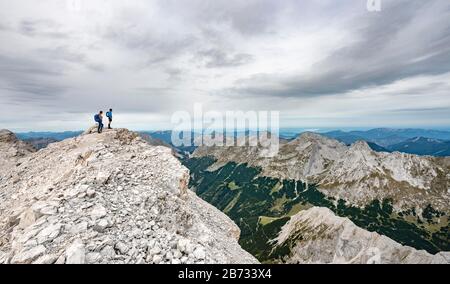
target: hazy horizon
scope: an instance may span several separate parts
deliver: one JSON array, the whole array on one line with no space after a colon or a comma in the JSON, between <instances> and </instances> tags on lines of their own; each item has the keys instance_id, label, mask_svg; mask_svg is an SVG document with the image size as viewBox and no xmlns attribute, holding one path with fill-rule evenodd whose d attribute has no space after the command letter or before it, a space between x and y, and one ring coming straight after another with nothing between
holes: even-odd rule
<instances>
[{"instance_id":1,"label":"hazy horizon","mask_svg":"<svg viewBox=\"0 0 450 284\"><path fill-rule=\"evenodd\" d=\"M366 131L376 129L389 129L398 130L413 129L428 130L443 131L450 132L450 127L393 127L351 127L329 128L301 127L291 127L283 128L283 127L279 129L280 133L285 132L299 133L306 132L314 132L321 133L335 131L351 132L352 131ZM6 129L18 134L33 133L52 133L75 132L81 132L86 129L77 129L56 131L46 130L37 131L35 130L24 130L20 131L12 129L4 128L0 128L1 129ZM140 132L146 132L171 131L171 129L131 129L129 130ZM236 131L240 132L249 131L247 130L254 131L257 129L238 129ZM200 131L194 129L194 133Z\"/></svg>"}]
</instances>

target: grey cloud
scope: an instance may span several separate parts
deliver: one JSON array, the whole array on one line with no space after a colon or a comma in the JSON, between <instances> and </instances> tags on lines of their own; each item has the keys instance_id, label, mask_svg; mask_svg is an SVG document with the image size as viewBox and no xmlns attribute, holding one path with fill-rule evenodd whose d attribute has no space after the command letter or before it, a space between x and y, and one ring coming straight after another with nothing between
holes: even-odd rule
<instances>
[{"instance_id":1,"label":"grey cloud","mask_svg":"<svg viewBox=\"0 0 450 284\"><path fill-rule=\"evenodd\" d=\"M400 108L389 111L392 112L397 113L395 112L402 113L429 113L433 114L442 113L450 113L450 106L446 106L448 107L443 107L423 108Z\"/></svg>"},{"instance_id":2,"label":"grey cloud","mask_svg":"<svg viewBox=\"0 0 450 284\"><path fill-rule=\"evenodd\" d=\"M77 51L73 51L67 46L55 46L57 47L43 48L37 48L34 52L38 58L41 58L53 64L60 64L69 63L81 65L88 69L98 72L104 72L105 68L104 64L93 61L90 60L87 54Z\"/></svg>"},{"instance_id":3,"label":"grey cloud","mask_svg":"<svg viewBox=\"0 0 450 284\"><path fill-rule=\"evenodd\" d=\"M10 31L11 29L11 27L6 23L0 22L0 31Z\"/></svg>"},{"instance_id":4,"label":"grey cloud","mask_svg":"<svg viewBox=\"0 0 450 284\"><path fill-rule=\"evenodd\" d=\"M142 14L130 13L127 9L118 13L118 20L103 33L103 37L128 49L136 50L144 54L145 58L142 67L151 67L171 61L182 55L191 55L205 60L205 67L229 67L242 65L251 61L252 56L245 53L229 54L224 50L232 48L229 43L225 42L222 35L224 26L229 26L234 30L246 36L269 32L280 10L284 5L272 0L226 1L222 0L214 1L213 5L208 1L174 1L170 0L158 2L157 6L161 15L167 15L167 22L163 21L157 29L151 21L133 21ZM182 22L191 28L183 33L171 26L170 17L175 17Z\"/></svg>"},{"instance_id":5,"label":"grey cloud","mask_svg":"<svg viewBox=\"0 0 450 284\"><path fill-rule=\"evenodd\" d=\"M0 55L0 89L7 92L3 94L3 98L7 97L9 102L36 102L48 100L52 100L56 97L61 95L66 89L65 87L58 83L55 79L63 75L63 66L55 64L49 64L48 62L8 56Z\"/></svg>"},{"instance_id":6,"label":"grey cloud","mask_svg":"<svg viewBox=\"0 0 450 284\"><path fill-rule=\"evenodd\" d=\"M263 34L273 32L274 25L281 10L285 7L288 2L297 2L289 0L284 1L264 0L248 0L244 1L238 0L215 0L214 2L199 0L184 1L174 0L168 0L160 2L160 6L164 9L172 11L177 11L180 16L191 22L197 22L199 26L207 26L215 23L224 24L229 24L233 29L246 36Z\"/></svg>"},{"instance_id":7,"label":"grey cloud","mask_svg":"<svg viewBox=\"0 0 450 284\"><path fill-rule=\"evenodd\" d=\"M242 53L232 54L228 54L224 51L217 49L211 49L203 51L198 53L196 58L204 62L206 67L209 68L233 67L234 67L250 63L254 58L249 54Z\"/></svg>"},{"instance_id":8,"label":"grey cloud","mask_svg":"<svg viewBox=\"0 0 450 284\"><path fill-rule=\"evenodd\" d=\"M32 75L47 76L59 76L63 74L63 70L62 66L54 65L34 59L20 57L16 57L4 55L0 55L0 71L1 77L6 78L18 77L23 76L28 74Z\"/></svg>"},{"instance_id":9,"label":"grey cloud","mask_svg":"<svg viewBox=\"0 0 450 284\"><path fill-rule=\"evenodd\" d=\"M169 67L165 69L165 73L170 77L167 79L172 80L179 80L186 71L182 69L174 67Z\"/></svg>"},{"instance_id":10,"label":"grey cloud","mask_svg":"<svg viewBox=\"0 0 450 284\"><path fill-rule=\"evenodd\" d=\"M345 112L345 103L349 101L349 114L358 104L368 103L341 94L354 90L382 86L401 79L424 75L436 75L450 72L450 23L448 19L450 2L442 0L427 1L383 0L383 12L369 14L365 9L365 1L299 0L192 0L122 1L90 1L86 1L87 10L69 12L53 0L32 4L25 0L0 4L0 39L2 46L0 57L0 112L14 113L32 104L29 117L45 118L44 113L63 108L65 112L58 112L56 123L46 125L59 128L58 122L68 118L82 126L85 121L71 114L89 113L90 109L112 107L123 113L136 114L135 119L170 115L171 111L180 108L190 109L194 101L202 102L209 107L256 108L275 104L282 111L290 112L299 97L311 98L332 94L343 101L340 112ZM449 105L448 100L439 105L449 88L446 84L437 81L448 78L442 75L444 79L426 80L395 93L395 88L375 88L370 90L387 98L384 106L382 101L376 107L386 114L400 102L400 107L415 106L433 107ZM315 32L321 37L335 30L335 26L341 29L330 41L342 36L350 40L343 48L340 41L331 53L313 54L311 60L317 62L308 73L291 71L298 67L301 71L308 68L289 58L298 58L299 54L289 44L304 45L305 57L315 48ZM426 117L445 117L445 109L398 110L390 115L406 122L416 113ZM336 98L307 100L317 114L312 120L322 122L321 104ZM418 99L413 103L401 105L403 99ZM111 9L107 13L101 10L106 5ZM335 42L327 42L325 52L330 52L328 46ZM230 97L223 94L237 94L241 97ZM323 109L330 110L334 107L326 104ZM290 100L278 100L281 96ZM40 5L33 9L29 5ZM85 20L93 15L92 21ZM12 10L5 9L8 4Z\"/></svg>"},{"instance_id":11,"label":"grey cloud","mask_svg":"<svg viewBox=\"0 0 450 284\"><path fill-rule=\"evenodd\" d=\"M68 47L64 46L56 46L58 47L46 48L40 48L36 50L37 55L40 56L50 59L50 60L65 61L73 63L82 63L86 62L87 58L86 55L81 53L77 52L70 51Z\"/></svg>"},{"instance_id":12,"label":"grey cloud","mask_svg":"<svg viewBox=\"0 0 450 284\"><path fill-rule=\"evenodd\" d=\"M114 43L125 47L131 50L136 50L142 53L145 57L143 61L142 67L152 66L156 64L163 63L168 60L172 60L184 52L188 51L196 40L195 36L189 34L174 38L168 37L162 37L156 34L153 29L142 24L144 26L131 26L125 25L121 22L119 22L109 28L102 36Z\"/></svg>"},{"instance_id":13,"label":"grey cloud","mask_svg":"<svg viewBox=\"0 0 450 284\"><path fill-rule=\"evenodd\" d=\"M46 37L50 38L59 39L67 38L68 34L60 29L61 25L51 20L46 19L42 19L36 20L26 19L28 20L22 20L19 25L18 29L21 34L32 37Z\"/></svg>"},{"instance_id":14,"label":"grey cloud","mask_svg":"<svg viewBox=\"0 0 450 284\"><path fill-rule=\"evenodd\" d=\"M313 66L313 71L308 74L287 75L283 74L259 74L247 79L237 81L237 86L228 92L253 95L289 97L310 97L342 93L363 88L384 85L413 76L442 74L450 71L450 21L448 21L448 13L450 9L450 2L446 1L383 1L383 11L379 13L367 13L350 22L349 30L353 30L356 35L356 42L338 50L322 61Z\"/></svg>"},{"instance_id":15,"label":"grey cloud","mask_svg":"<svg viewBox=\"0 0 450 284\"><path fill-rule=\"evenodd\" d=\"M45 100L54 100L58 96L64 93L67 88L57 85L53 83L45 83L41 81L37 82L28 81L22 80L18 80L11 82L10 86L3 87L2 89L11 91L15 94L10 97L11 101L20 102L24 102L28 103L33 102L37 102Z\"/></svg>"}]
</instances>

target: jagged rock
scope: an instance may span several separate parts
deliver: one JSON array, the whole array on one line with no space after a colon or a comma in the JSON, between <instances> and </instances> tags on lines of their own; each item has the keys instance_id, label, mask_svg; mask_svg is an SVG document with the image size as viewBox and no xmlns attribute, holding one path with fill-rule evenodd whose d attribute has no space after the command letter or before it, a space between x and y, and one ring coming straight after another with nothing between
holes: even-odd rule
<instances>
[{"instance_id":1,"label":"jagged rock","mask_svg":"<svg viewBox=\"0 0 450 284\"><path fill-rule=\"evenodd\" d=\"M90 215L93 220L96 220L105 217L107 214L107 212L105 208L101 205L95 205L94 208L92 208Z\"/></svg>"},{"instance_id":2,"label":"jagged rock","mask_svg":"<svg viewBox=\"0 0 450 284\"><path fill-rule=\"evenodd\" d=\"M88 223L86 222L81 222L79 223L74 225L69 228L69 232L73 235L77 235L86 231L87 231L88 227Z\"/></svg>"},{"instance_id":3,"label":"jagged rock","mask_svg":"<svg viewBox=\"0 0 450 284\"><path fill-rule=\"evenodd\" d=\"M36 237L38 245L39 244L41 244L52 241L57 237L59 236L62 226L61 224L52 224L42 229Z\"/></svg>"},{"instance_id":4,"label":"jagged rock","mask_svg":"<svg viewBox=\"0 0 450 284\"><path fill-rule=\"evenodd\" d=\"M115 251L112 246L107 246L103 248L100 253L104 258L108 259L112 259L114 258L116 254Z\"/></svg>"},{"instance_id":5,"label":"jagged rock","mask_svg":"<svg viewBox=\"0 0 450 284\"><path fill-rule=\"evenodd\" d=\"M105 219L101 219L101 220L97 222L93 229L98 232L101 233L103 233L109 226L109 222Z\"/></svg>"},{"instance_id":6,"label":"jagged rock","mask_svg":"<svg viewBox=\"0 0 450 284\"><path fill-rule=\"evenodd\" d=\"M86 255L86 263L91 264L93 264L100 263L100 262L102 258L102 254L97 252L91 252Z\"/></svg>"},{"instance_id":7,"label":"jagged rock","mask_svg":"<svg viewBox=\"0 0 450 284\"><path fill-rule=\"evenodd\" d=\"M96 193L95 190L89 189L86 191L86 195L90 198L93 198L94 197Z\"/></svg>"},{"instance_id":8,"label":"jagged rock","mask_svg":"<svg viewBox=\"0 0 450 284\"><path fill-rule=\"evenodd\" d=\"M173 264L177 265L181 264L181 261L178 259L172 259L171 264Z\"/></svg>"},{"instance_id":9,"label":"jagged rock","mask_svg":"<svg viewBox=\"0 0 450 284\"><path fill-rule=\"evenodd\" d=\"M0 130L0 171L3 169L7 169L13 167L20 166L21 162L21 159L37 151L31 144L30 144L20 140L11 132L7 130ZM16 176L14 181L18 182L20 180L20 176Z\"/></svg>"},{"instance_id":10,"label":"jagged rock","mask_svg":"<svg viewBox=\"0 0 450 284\"><path fill-rule=\"evenodd\" d=\"M369 263L386 264L450 263L446 257L448 253L440 253L434 256L424 251L419 251L413 248L402 245L385 236L359 228L347 218L337 217L330 209L314 207L297 214L284 226L275 241L275 249L279 249L281 256L280 262L293 263L355 263L364 264ZM290 248L289 251L283 248Z\"/></svg>"},{"instance_id":11,"label":"jagged rock","mask_svg":"<svg viewBox=\"0 0 450 284\"><path fill-rule=\"evenodd\" d=\"M203 247L200 247L196 248L193 252L194 257L199 260L204 260L206 258L206 254L204 249Z\"/></svg>"},{"instance_id":12,"label":"jagged rock","mask_svg":"<svg viewBox=\"0 0 450 284\"><path fill-rule=\"evenodd\" d=\"M125 244L121 242L120 242L115 245L115 249L119 251L120 253L126 255L129 250L128 246Z\"/></svg>"},{"instance_id":13,"label":"jagged rock","mask_svg":"<svg viewBox=\"0 0 450 284\"><path fill-rule=\"evenodd\" d=\"M170 148L151 146L135 133L123 129L105 130L102 134L92 133L50 144L47 148L21 156L19 165L12 167L0 167L0 230L6 234L0 241L0 256L5 262L28 263L166 263L175 262L193 263L197 261L194 255L195 248L204 248L196 253L198 257L209 263L259 263L238 245L239 229L229 218L188 190L189 172L173 155ZM187 239L182 250L176 250L182 239ZM0 157L6 153L0 151Z\"/></svg>"},{"instance_id":14,"label":"jagged rock","mask_svg":"<svg viewBox=\"0 0 450 284\"><path fill-rule=\"evenodd\" d=\"M180 239L177 244L177 247L179 251L184 252L186 251L186 247L189 243L189 240L185 239Z\"/></svg>"},{"instance_id":15,"label":"jagged rock","mask_svg":"<svg viewBox=\"0 0 450 284\"><path fill-rule=\"evenodd\" d=\"M62 255L56 260L55 264L65 264L66 259L65 256L66 255Z\"/></svg>"},{"instance_id":16,"label":"jagged rock","mask_svg":"<svg viewBox=\"0 0 450 284\"><path fill-rule=\"evenodd\" d=\"M29 209L22 213L22 214L20 218L19 228L25 229L26 228L33 224L37 219L38 216L37 215L32 209Z\"/></svg>"},{"instance_id":17,"label":"jagged rock","mask_svg":"<svg viewBox=\"0 0 450 284\"><path fill-rule=\"evenodd\" d=\"M53 264L58 260L58 256L54 255L43 255L43 256L39 258L35 261L34 260L33 264Z\"/></svg>"},{"instance_id":18,"label":"jagged rock","mask_svg":"<svg viewBox=\"0 0 450 284\"><path fill-rule=\"evenodd\" d=\"M80 239L77 239L67 248L66 253L66 264L84 264L86 260L86 256L85 247L83 243Z\"/></svg>"},{"instance_id":19,"label":"jagged rock","mask_svg":"<svg viewBox=\"0 0 450 284\"><path fill-rule=\"evenodd\" d=\"M163 257L160 255L154 255L152 261L153 264L159 264L163 261Z\"/></svg>"},{"instance_id":20,"label":"jagged rock","mask_svg":"<svg viewBox=\"0 0 450 284\"><path fill-rule=\"evenodd\" d=\"M11 261L11 263L20 264L29 264L31 263L46 252L46 250L45 246L41 245L40 245L30 249L21 251L20 253L14 255L14 256Z\"/></svg>"}]
</instances>

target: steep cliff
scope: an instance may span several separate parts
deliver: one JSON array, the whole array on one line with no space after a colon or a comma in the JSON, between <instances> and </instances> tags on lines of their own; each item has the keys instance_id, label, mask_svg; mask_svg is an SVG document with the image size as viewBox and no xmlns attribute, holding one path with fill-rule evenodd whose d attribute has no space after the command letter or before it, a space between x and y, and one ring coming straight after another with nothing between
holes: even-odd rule
<instances>
[{"instance_id":1,"label":"steep cliff","mask_svg":"<svg viewBox=\"0 0 450 284\"><path fill-rule=\"evenodd\" d=\"M409 247L401 245L387 237L361 229L348 219L336 216L332 211L326 208L314 207L308 210L302 211L293 216L290 220L282 229L275 241L275 250L279 252L280 261L288 263L356 263L361 264L370 263L387 264L450 263L450 253L442 252L435 255Z\"/></svg>"},{"instance_id":2,"label":"steep cliff","mask_svg":"<svg viewBox=\"0 0 450 284\"><path fill-rule=\"evenodd\" d=\"M238 245L240 230L229 218L188 190L189 172L173 155L169 148L151 146L136 134L124 129L117 129L98 134L85 134L78 137L51 144L38 152L28 151L16 159L13 166L0 169L0 263L214 263L258 263L255 259ZM2 139L5 145L19 142ZM14 151L7 151L8 157ZM6 156L2 150L0 156Z\"/></svg>"}]
</instances>

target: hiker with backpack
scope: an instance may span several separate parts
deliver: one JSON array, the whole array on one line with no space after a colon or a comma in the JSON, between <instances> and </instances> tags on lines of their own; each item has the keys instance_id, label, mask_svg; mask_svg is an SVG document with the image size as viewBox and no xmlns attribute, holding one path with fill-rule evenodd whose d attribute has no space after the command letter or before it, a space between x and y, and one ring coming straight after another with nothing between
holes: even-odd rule
<instances>
[{"instance_id":1,"label":"hiker with backpack","mask_svg":"<svg viewBox=\"0 0 450 284\"><path fill-rule=\"evenodd\" d=\"M94 116L94 119L97 124L98 122L98 133L102 133L103 129L103 111L100 111L99 113Z\"/></svg>"},{"instance_id":2,"label":"hiker with backpack","mask_svg":"<svg viewBox=\"0 0 450 284\"><path fill-rule=\"evenodd\" d=\"M112 115L113 110L111 108L106 114L106 116L108 119L109 120L108 129L112 129L111 126L113 114Z\"/></svg>"}]
</instances>

